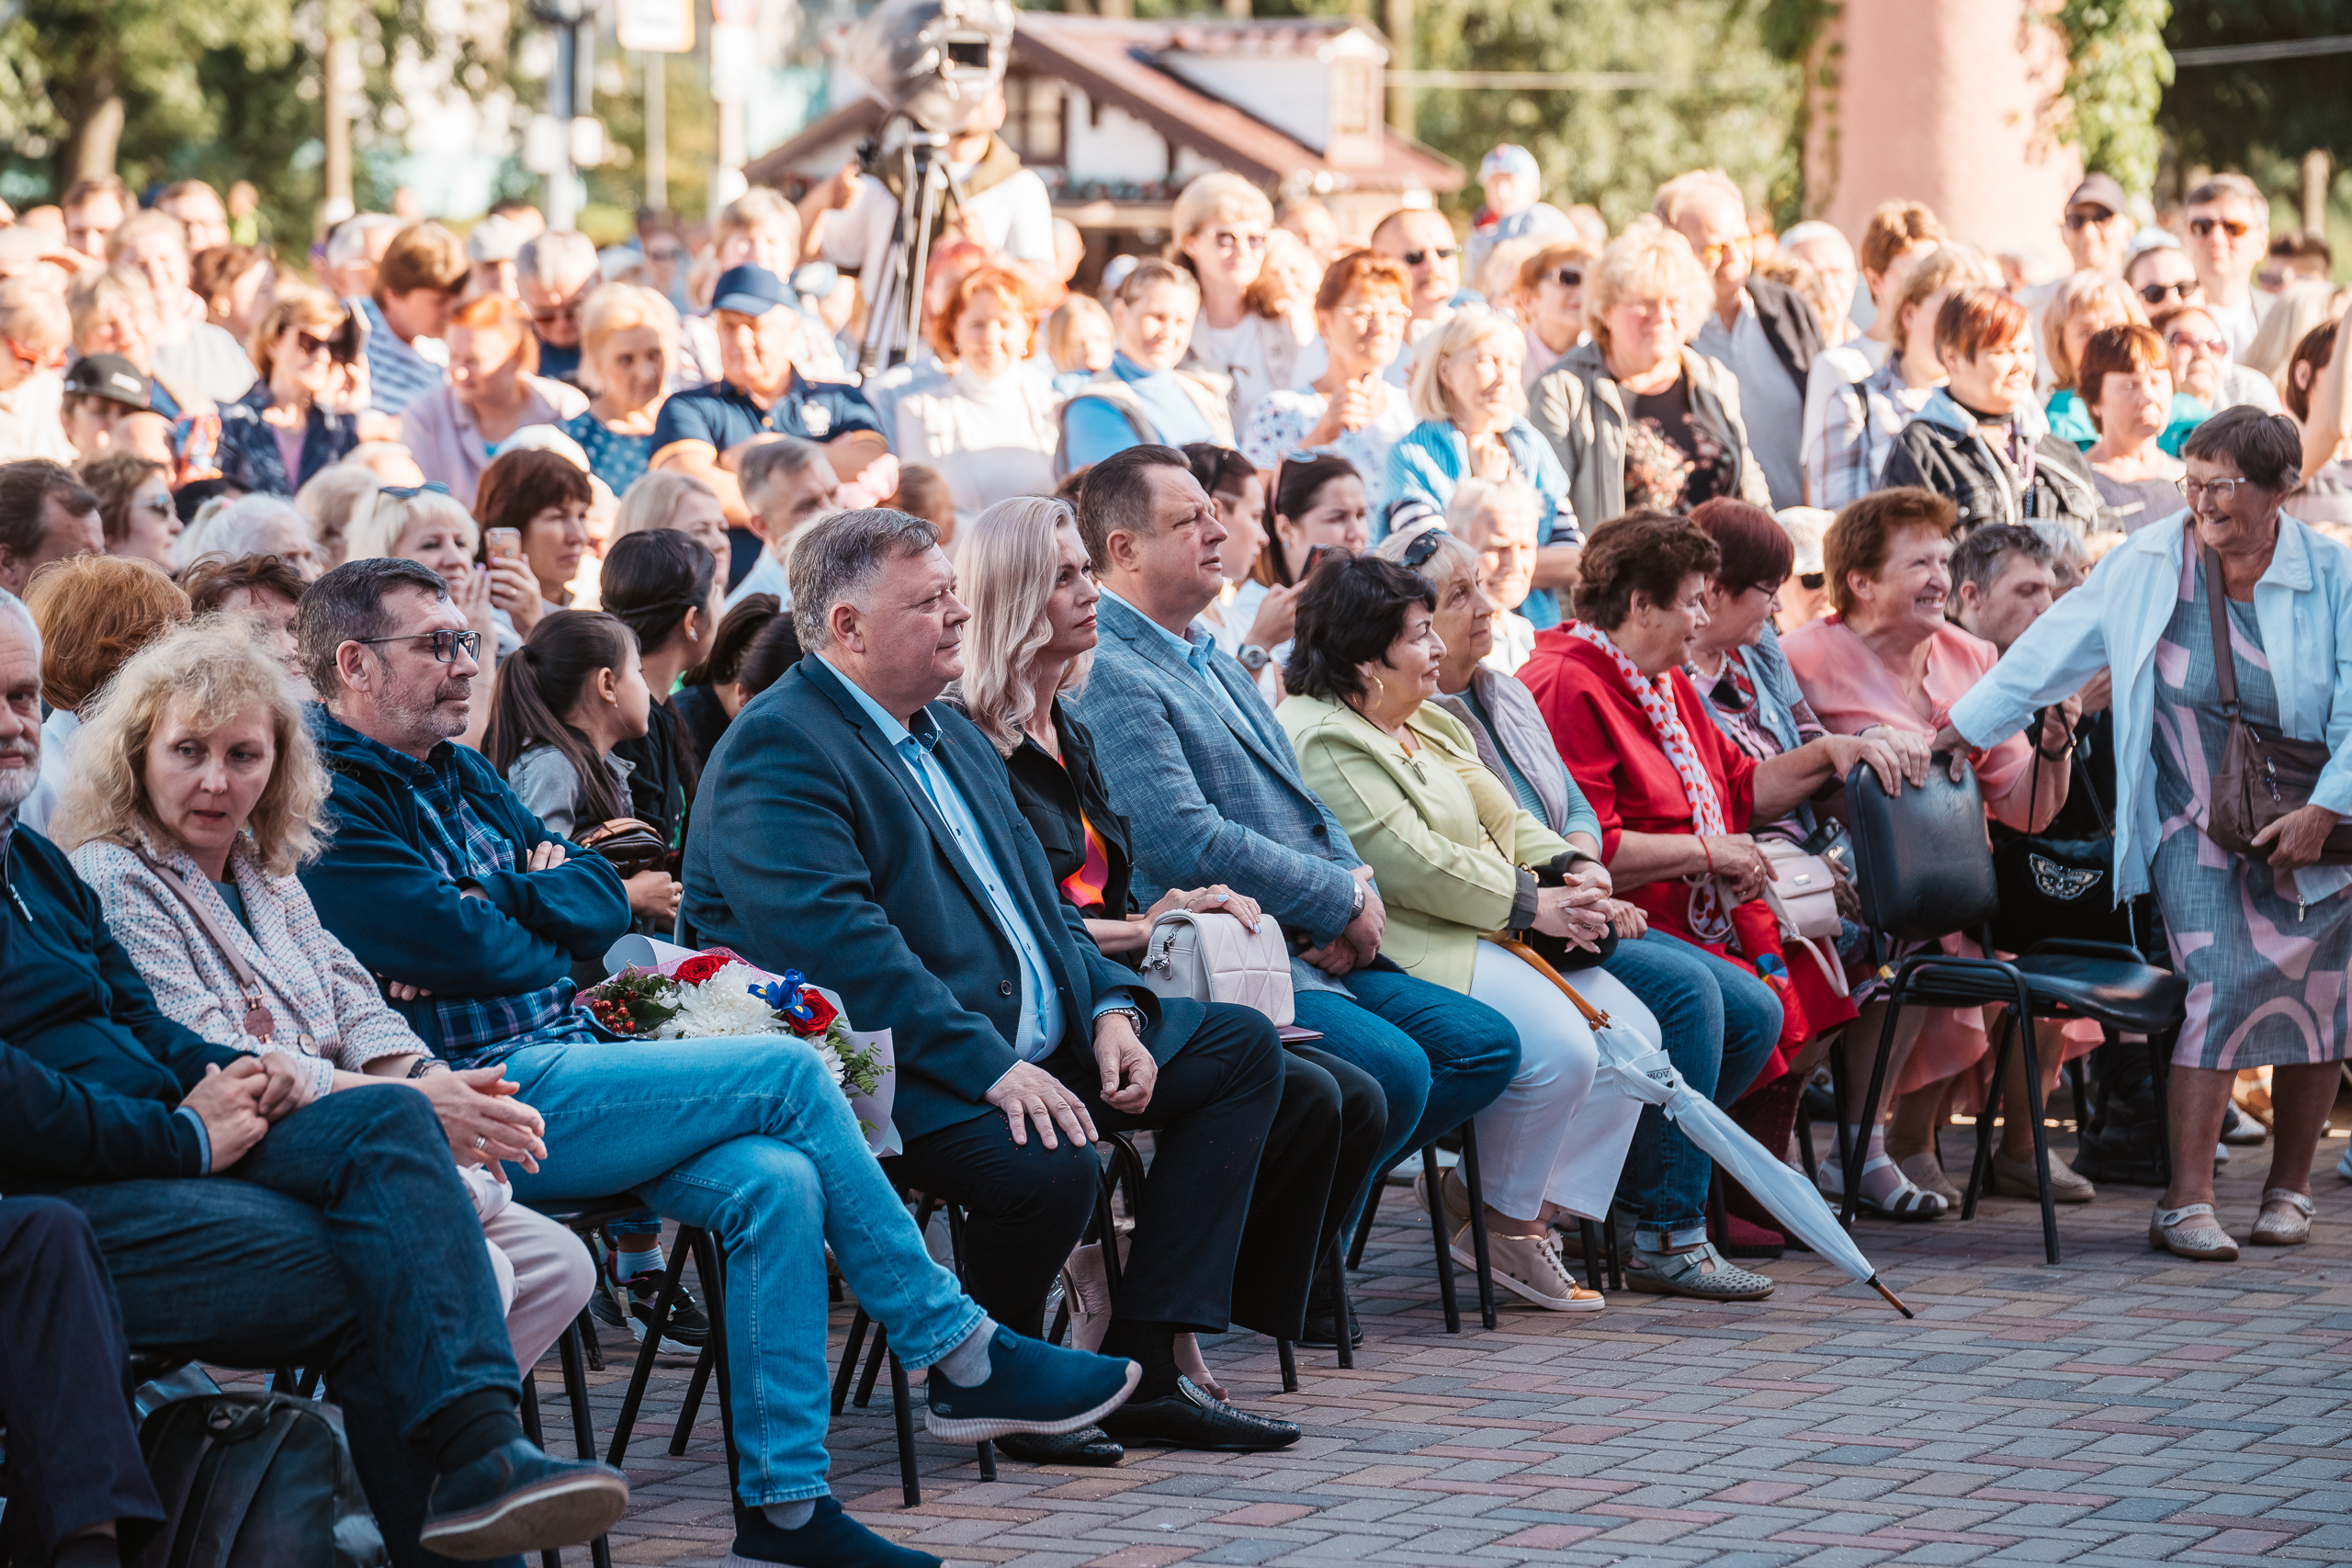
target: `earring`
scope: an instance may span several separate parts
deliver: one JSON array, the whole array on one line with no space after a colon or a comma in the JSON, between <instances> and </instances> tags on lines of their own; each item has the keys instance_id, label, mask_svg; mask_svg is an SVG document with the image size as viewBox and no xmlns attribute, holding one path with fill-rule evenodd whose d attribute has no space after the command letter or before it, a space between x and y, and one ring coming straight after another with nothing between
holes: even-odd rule
<instances>
[{"instance_id":1,"label":"earring","mask_svg":"<svg viewBox=\"0 0 2352 1568\"><path fill-rule=\"evenodd\" d=\"M1374 679L1376 690L1381 696L1385 697L1385 682L1375 675Z\"/></svg>"}]
</instances>

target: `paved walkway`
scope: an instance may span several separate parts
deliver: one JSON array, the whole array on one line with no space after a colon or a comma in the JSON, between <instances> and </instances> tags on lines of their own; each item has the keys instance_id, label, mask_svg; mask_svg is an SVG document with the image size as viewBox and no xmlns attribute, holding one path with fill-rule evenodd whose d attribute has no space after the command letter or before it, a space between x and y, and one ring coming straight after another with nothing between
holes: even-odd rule
<instances>
[{"instance_id":1,"label":"paved walkway","mask_svg":"<svg viewBox=\"0 0 2352 1568\"><path fill-rule=\"evenodd\" d=\"M1989 1199L1974 1224L1864 1224L1862 1245L1919 1317L1906 1323L1865 1289L1804 1256L1767 1266L1781 1286L1767 1303L1704 1306L1627 1294L1593 1317L1505 1305L1498 1331L1443 1334L1419 1213L1395 1189L1354 1290L1368 1339L1347 1372L1327 1352L1302 1353L1300 1392L1283 1396L1272 1345L1246 1335L1211 1344L1209 1359L1241 1400L1302 1424L1302 1442L1269 1457L1136 1452L1117 1470L1036 1469L1004 1461L994 1484L980 1482L973 1454L919 1436L923 1506L901 1508L888 1392L833 1423L834 1490L862 1518L897 1540L956 1560L1050 1568L1156 1568L1190 1563L1708 1563L1720 1568L2035 1562L2093 1564L2352 1562L2352 1190L2328 1172L2346 1144L2324 1141L2313 1189L2323 1206L2313 1245L2204 1267L2148 1251L2143 1236L2152 1192L2115 1189L2088 1208L2060 1212L2065 1262L2043 1268L2035 1205ZM707 1401L683 1460L667 1456L666 1438L687 1381L684 1362L661 1373L629 1463L637 1501L613 1545L622 1563L715 1562L731 1537L717 1412ZM2223 1220L2243 1239L2249 1228L2267 1150L2241 1149L2222 1183ZM594 1397L600 1431L610 1431L628 1348L617 1334ZM551 1400L548 1446L569 1441Z\"/></svg>"}]
</instances>

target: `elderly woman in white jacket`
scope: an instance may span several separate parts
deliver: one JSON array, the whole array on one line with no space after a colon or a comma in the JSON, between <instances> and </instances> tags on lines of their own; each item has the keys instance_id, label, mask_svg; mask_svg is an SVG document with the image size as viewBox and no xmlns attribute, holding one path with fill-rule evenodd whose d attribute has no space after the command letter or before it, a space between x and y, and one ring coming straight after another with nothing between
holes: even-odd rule
<instances>
[{"instance_id":1,"label":"elderly woman in white jacket","mask_svg":"<svg viewBox=\"0 0 2352 1568\"><path fill-rule=\"evenodd\" d=\"M2352 966L2352 867L2319 863L2328 832L2352 807L2352 553L2279 511L2297 481L2300 437L2288 420L2243 406L2220 412L2191 434L2185 446L2187 510L2138 530L2012 646L1997 666L1954 706L1936 747L1986 747L2021 729L2035 711L2112 671L2119 818L2115 832L2116 897L2154 890L2165 917L2176 971L2191 985L2187 1022L2174 1048L2169 1081L2171 1181L2150 1224L2151 1245L2191 1258L2233 1260L2238 1247L2214 1213L2211 1157L2235 1069L2270 1065L2276 1116L2272 1167L2250 1239L2260 1245L2298 1246L2310 1235L2309 1170L2352 1036L2346 987L2323 982ZM2223 851L2208 835L2215 778L2230 728L2221 701L2209 594L2222 592L2240 716L2264 737L2326 743L2331 757L2309 799L2256 835L2257 859Z\"/></svg>"},{"instance_id":2,"label":"elderly woman in white jacket","mask_svg":"<svg viewBox=\"0 0 2352 1568\"><path fill-rule=\"evenodd\" d=\"M326 1092L424 1093L434 1102L482 1221L518 1366L534 1366L585 1304L594 1286L594 1259L566 1228L514 1202L496 1162L513 1158L534 1171L544 1150L537 1114L513 1099L495 1068L457 1073L444 1068L380 996L375 980L321 922L294 870L319 844L315 828L329 785L281 667L234 627L215 620L175 630L135 654L98 700L76 744L77 771L53 821L53 835L100 899L110 932L125 948L167 1016L210 1040L252 1051L292 1068L274 1068L268 1097L292 1110Z\"/></svg>"}]
</instances>

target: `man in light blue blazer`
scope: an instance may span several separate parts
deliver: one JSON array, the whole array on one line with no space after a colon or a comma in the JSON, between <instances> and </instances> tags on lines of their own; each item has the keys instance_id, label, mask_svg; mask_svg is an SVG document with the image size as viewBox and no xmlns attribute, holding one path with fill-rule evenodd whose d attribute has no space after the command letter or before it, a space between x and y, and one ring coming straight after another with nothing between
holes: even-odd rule
<instances>
[{"instance_id":1,"label":"man in light blue blazer","mask_svg":"<svg viewBox=\"0 0 2352 1568\"><path fill-rule=\"evenodd\" d=\"M1374 1166L1374 1180L1404 1154L1466 1120L1498 1095L1517 1071L1521 1043L1501 1013L1457 992L1415 978L1379 953L1385 908L1340 822L1303 782L1287 739L1247 671L1193 623L1224 584L1218 549L1227 533L1179 450L1137 446L1095 465L1081 493L1079 522L1103 590L1099 610L1100 644L1079 712L1096 735L1114 806L1131 819L1138 898L1148 901L1168 887L1222 884L1253 898L1294 937L1297 1022L1321 1032L1323 1048L1371 1074L1387 1095L1389 1141ZM1351 1224L1363 1194L1333 1194ZM1318 1305L1309 1305L1309 1343L1315 1342Z\"/></svg>"}]
</instances>

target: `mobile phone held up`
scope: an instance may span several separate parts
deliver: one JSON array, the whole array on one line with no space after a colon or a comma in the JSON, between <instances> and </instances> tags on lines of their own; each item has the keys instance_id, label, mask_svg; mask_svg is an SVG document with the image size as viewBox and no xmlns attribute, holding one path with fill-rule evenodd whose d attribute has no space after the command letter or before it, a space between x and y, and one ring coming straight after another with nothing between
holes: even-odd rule
<instances>
[{"instance_id":1,"label":"mobile phone held up","mask_svg":"<svg viewBox=\"0 0 2352 1568\"><path fill-rule=\"evenodd\" d=\"M484 536L486 553L492 558L520 559L523 553L520 529L512 527L493 527L486 531Z\"/></svg>"}]
</instances>

